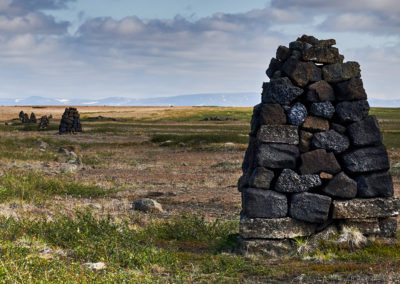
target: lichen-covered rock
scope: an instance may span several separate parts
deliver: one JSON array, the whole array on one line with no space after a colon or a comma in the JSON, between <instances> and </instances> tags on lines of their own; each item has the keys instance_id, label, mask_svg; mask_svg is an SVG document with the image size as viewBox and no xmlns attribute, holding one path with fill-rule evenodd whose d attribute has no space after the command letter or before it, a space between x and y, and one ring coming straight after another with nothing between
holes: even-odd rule
<instances>
[{"instance_id":1,"label":"lichen-covered rock","mask_svg":"<svg viewBox=\"0 0 400 284\"><path fill-rule=\"evenodd\" d=\"M299 156L299 151L298 147L294 145L278 144L260 144L257 149L256 156L256 165L259 166L276 169L277 168L295 168L297 159Z\"/></svg>"},{"instance_id":2,"label":"lichen-covered rock","mask_svg":"<svg viewBox=\"0 0 400 284\"><path fill-rule=\"evenodd\" d=\"M388 238L392 238L396 236L397 228L397 218L392 217L390 218L384 218L379 220L379 222L380 236Z\"/></svg>"},{"instance_id":3,"label":"lichen-covered rock","mask_svg":"<svg viewBox=\"0 0 400 284\"><path fill-rule=\"evenodd\" d=\"M349 227L358 229L362 234L367 235L379 235L381 232L378 219L376 218L368 218L364 219L348 219L340 220L338 224L340 228L341 231L345 227Z\"/></svg>"},{"instance_id":4,"label":"lichen-covered rock","mask_svg":"<svg viewBox=\"0 0 400 284\"><path fill-rule=\"evenodd\" d=\"M329 83L336 83L348 80L355 77L358 78L362 75L360 75L361 70L360 69L360 65L356 62L348 61L350 62L342 63L337 63L329 65L325 65L322 69L322 71L323 79Z\"/></svg>"},{"instance_id":5,"label":"lichen-covered rock","mask_svg":"<svg viewBox=\"0 0 400 284\"><path fill-rule=\"evenodd\" d=\"M344 123L361 121L362 120L367 117L370 109L368 102L365 100L358 100L360 101L346 102L348 101L342 102L337 104L336 108L336 112L340 122Z\"/></svg>"},{"instance_id":6,"label":"lichen-covered rock","mask_svg":"<svg viewBox=\"0 0 400 284\"><path fill-rule=\"evenodd\" d=\"M383 197L389 197L393 196L394 192L392 180L390 173L386 171L387 172L382 172L374 173L363 175L358 176L356 179L358 185L358 189L357 196L362 198Z\"/></svg>"},{"instance_id":7,"label":"lichen-covered rock","mask_svg":"<svg viewBox=\"0 0 400 284\"><path fill-rule=\"evenodd\" d=\"M339 173L341 170L341 168L333 153L329 153L322 149L318 149L316 150L301 154L301 165L299 169L301 174L318 174L321 172L325 172L333 174Z\"/></svg>"},{"instance_id":8,"label":"lichen-covered rock","mask_svg":"<svg viewBox=\"0 0 400 284\"><path fill-rule=\"evenodd\" d=\"M239 225L239 233L241 237L246 239L250 238L263 239L284 239L300 237L304 237L312 235L316 229L316 224L307 223L288 217L286 218L271 219L255 218L241 218Z\"/></svg>"},{"instance_id":9,"label":"lichen-covered rock","mask_svg":"<svg viewBox=\"0 0 400 284\"><path fill-rule=\"evenodd\" d=\"M384 171L389 169L390 167L388 156L385 147L382 145L375 147L370 147L357 149L344 154L342 158L344 167L348 172L353 173L365 173L375 171Z\"/></svg>"},{"instance_id":10,"label":"lichen-covered rock","mask_svg":"<svg viewBox=\"0 0 400 284\"><path fill-rule=\"evenodd\" d=\"M289 213L292 218L303 221L313 223L322 223L327 221L330 207L332 200L330 197L312 193L304 192L302 193L296 193L291 196Z\"/></svg>"},{"instance_id":11,"label":"lichen-covered rock","mask_svg":"<svg viewBox=\"0 0 400 284\"><path fill-rule=\"evenodd\" d=\"M313 103L311 106L310 111L313 115L329 119L332 118L333 114L335 113L335 109L331 102L328 101L326 102Z\"/></svg>"},{"instance_id":12,"label":"lichen-covered rock","mask_svg":"<svg viewBox=\"0 0 400 284\"><path fill-rule=\"evenodd\" d=\"M278 193L274 191L261 189L248 188L243 190L242 195L243 201L242 199L244 213L246 217L251 218L281 218L286 217L288 210L288 204L287 197L283 194Z\"/></svg>"},{"instance_id":13,"label":"lichen-covered rock","mask_svg":"<svg viewBox=\"0 0 400 284\"><path fill-rule=\"evenodd\" d=\"M263 104L261 108L261 124L272 125L281 125L286 124L286 115L281 105L277 104Z\"/></svg>"},{"instance_id":14,"label":"lichen-covered rock","mask_svg":"<svg viewBox=\"0 0 400 284\"><path fill-rule=\"evenodd\" d=\"M257 135L257 139L261 142L268 143L281 143L295 145L299 144L299 139L298 128L297 126L283 125L262 125L259 130Z\"/></svg>"},{"instance_id":15,"label":"lichen-covered rock","mask_svg":"<svg viewBox=\"0 0 400 284\"><path fill-rule=\"evenodd\" d=\"M265 168L261 167L256 167L258 168L255 168L250 178L249 183L250 187L255 188L269 189L270 188L270 184L274 177L274 172Z\"/></svg>"},{"instance_id":16,"label":"lichen-covered rock","mask_svg":"<svg viewBox=\"0 0 400 284\"><path fill-rule=\"evenodd\" d=\"M312 146L315 148L324 149L328 151L332 151L337 154L337 153L341 153L348 149L350 145L350 142L348 138L344 135L340 134L333 130L322 132L315 133L312 139Z\"/></svg>"},{"instance_id":17,"label":"lichen-covered rock","mask_svg":"<svg viewBox=\"0 0 400 284\"><path fill-rule=\"evenodd\" d=\"M146 198L141 199L135 200L133 204L132 203L132 207L134 210L146 212L157 212L161 213L164 212L161 204L156 201L152 199Z\"/></svg>"},{"instance_id":18,"label":"lichen-covered rock","mask_svg":"<svg viewBox=\"0 0 400 284\"><path fill-rule=\"evenodd\" d=\"M355 146L377 145L382 144L382 135L379 128L378 122L375 116L369 116L361 121L352 124L348 126L348 132L351 143Z\"/></svg>"},{"instance_id":19,"label":"lichen-covered rock","mask_svg":"<svg viewBox=\"0 0 400 284\"><path fill-rule=\"evenodd\" d=\"M303 129L311 132L318 132L325 131L329 130L329 124L328 120L319 117L313 116L308 116L302 125L302 127Z\"/></svg>"},{"instance_id":20,"label":"lichen-covered rock","mask_svg":"<svg viewBox=\"0 0 400 284\"><path fill-rule=\"evenodd\" d=\"M289 193L304 192L321 185L322 183L319 175L311 175L313 174L305 175L300 175L290 169L284 169L278 178L275 185L275 190L279 192L285 193Z\"/></svg>"},{"instance_id":21,"label":"lichen-covered rock","mask_svg":"<svg viewBox=\"0 0 400 284\"><path fill-rule=\"evenodd\" d=\"M308 86L307 96L307 100L311 102L315 102L334 101L335 97L334 90L330 84L323 80L322 80Z\"/></svg>"},{"instance_id":22,"label":"lichen-covered rock","mask_svg":"<svg viewBox=\"0 0 400 284\"><path fill-rule=\"evenodd\" d=\"M384 218L396 216L399 214L400 204L400 200L395 198L373 198L369 199L363 199L341 200L333 200L333 208L332 219L349 219L376 218Z\"/></svg>"},{"instance_id":23,"label":"lichen-covered rock","mask_svg":"<svg viewBox=\"0 0 400 284\"><path fill-rule=\"evenodd\" d=\"M356 197L357 193L357 182L349 177L343 172L342 172L338 174L329 181L327 185L321 189L322 192L332 197L337 197L346 199L350 199Z\"/></svg>"},{"instance_id":24,"label":"lichen-covered rock","mask_svg":"<svg viewBox=\"0 0 400 284\"><path fill-rule=\"evenodd\" d=\"M281 77L283 78L274 79L269 82L264 84L264 87L262 95L262 103L277 103L283 105L290 105L290 103L305 91L301 88L297 87L293 85L289 78L285 77Z\"/></svg>"},{"instance_id":25,"label":"lichen-covered rock","mask_svg":"<svg viewBox=\"0 0 400 284\"><path fill-rule=\"evenodd\" d=\"M291 240L285 239L280 240L258 239L246 239L241 241L240 253L244 255L257 255L265 257L279 257L284 255L288 255L294 252Z\"/></svg>"},{"instance_id":26,"label":"lichen-covered rock","mask_svg":"<svg viewBox=\"0 0 400 284\"><path fill-rule=\"evenodd\" d=\"M361 78L351 78L353 79L336 84L335 88L336 94L335 93L337 101L346 101L361 100L365 100L367 99L367 95L363 86L363 83Z\"/></svg>"},{"instance_id":27,"label":"lichen-covered rock","mask_svg":"<svg viewBox=\"0 0 400 284\"><path fill-rule=\"evenodd\" d=\"M307 111L306 107L302 104L298 102L294 105L294 106L290 108L287 115L288 117L288 122L293 125L300 126L305 120L307 116Z\"/></svg>"},{"instance_id":28,"label":"lichen-covered rock","mask_svg":"<svg viewBox=\"0 0 400 284\"><path fill-rule=\"evenodd\" d=\"M282 71L294 82L299 86L304 87L310 82L316 82L321 80L321 70L317 67L311 62L304 62L293 58L289 58L282 66Z\"/></svg>"}]
</instances>

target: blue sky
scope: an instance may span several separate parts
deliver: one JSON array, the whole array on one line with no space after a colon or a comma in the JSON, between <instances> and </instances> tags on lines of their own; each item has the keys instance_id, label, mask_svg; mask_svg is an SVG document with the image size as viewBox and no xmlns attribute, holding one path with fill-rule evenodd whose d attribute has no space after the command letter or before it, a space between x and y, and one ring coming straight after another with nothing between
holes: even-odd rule
<instances>
[{"instance_id":1,"label":"blue sky","mask_svg":"<svg viewBox=\"0 0 400 284\"><path fill-rule=\"evenodd\" d=\"M286 45L303 34L311 34L319 38L335 38L339 49L346 59L360 61L365 86L370 97L384 99L398 99L397 82L400 70L400 5L394 0L338 0L334 1L312 0L248 0L185 0L0 0L0 94L0 98L22 98L36 95L57 98L100 98L114 96L122 96L136 98L200 93L261 92L261 83L267 80L265 70L278 45Z\"/></svg>"}]
</instances>

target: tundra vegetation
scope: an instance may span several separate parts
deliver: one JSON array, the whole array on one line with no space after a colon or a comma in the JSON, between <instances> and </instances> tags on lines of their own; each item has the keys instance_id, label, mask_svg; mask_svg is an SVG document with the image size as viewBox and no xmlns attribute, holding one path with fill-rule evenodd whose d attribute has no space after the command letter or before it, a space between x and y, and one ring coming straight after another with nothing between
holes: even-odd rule
<instances>
[{"instance_id":1,"label":"tundra vegetation","mask_svg":"<svg viewBox=\"0 0 400 284\"><path fill-rule=\"evenodd\" d=\"M57 135L59 121L64 109L60 107L45 107L35 110L37 116L54 115L48 128L39 130L37 125L12 121L22 109L15 107L2 107L0 113L0 232L0 278L2 282L97 282L101 283L120 282L146 283L169 282L183 283L200 282L230 283L252 281L307 281L311 282L390 281L400 281L400 239L389 242L375 238L357 250L352 241L339 246L322 240L316 247L310 246L307 238L295 239L299 249L288 257L274 258L252 257L236 254L238 225L241 206L236 184L241 172L241 164L247 144L252 108L184 107L79 107L84 132L74 135ZM399 197L400 167L400 110L392 108L372 108L370 113L377 116L390 157L395 189L395 196ZM132 202L140 198L153 198L163 205L164 213L142 213L131 209ZM101 269L91 268L90 263L105 263ZM24 111L30 113L32 109L25 106Z\"/></svg>"}]
</instances>

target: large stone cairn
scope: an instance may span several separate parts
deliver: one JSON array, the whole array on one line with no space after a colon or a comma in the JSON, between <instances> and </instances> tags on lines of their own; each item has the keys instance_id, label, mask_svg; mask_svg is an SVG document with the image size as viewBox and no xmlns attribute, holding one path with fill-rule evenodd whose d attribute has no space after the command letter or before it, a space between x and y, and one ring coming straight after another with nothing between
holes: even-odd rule
<instances>
[{"instance_id":1,"label":"large stone cairn","mask_svg":"<svg viewBox=\"0 0 400 284\"><path fill-rule=\"evenodd\" d=\"M80 115L77 109L75 108L69 107L71 108L66 108L61 120L59 128L59 133L62 134L67 134L71 133L82 132L82 128L80 120Z\"/></svg>"},{"instance_id":2,"label":"large stone cairn","mask_svg":"<svg viewBox=\"0 0 400 284\"><path fill-rule=\"evenodd\" d=\"M339 233L345 226L354 227L367 236L394 237L397 227L396 217L400 206L399 200L393 197L393 187L388 156L385 147L382 143L382 136L375 116L369 115L369 106L360 73L360 65L354 61L343 62L344 58L335 46L335 40L319 40L314 37L303 35L287 47L281 46L277 49L276 58L272 58L267 72L270 82L263 84L262 102L254 107L249 144L242 167L243 174L239 181L238 186L242 196L242 207L240 227L243 248L245 252L267 252L279 248L286 248L292 243L289 239L312 236L328 227L337 229Z\"/></svg>"}]
</instances>

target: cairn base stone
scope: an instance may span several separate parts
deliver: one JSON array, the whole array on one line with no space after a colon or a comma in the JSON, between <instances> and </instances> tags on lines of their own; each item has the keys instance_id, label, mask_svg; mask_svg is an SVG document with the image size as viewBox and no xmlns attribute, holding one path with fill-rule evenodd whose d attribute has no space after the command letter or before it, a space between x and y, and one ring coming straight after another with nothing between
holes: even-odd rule
<instances>
[{"instance_id":1,"label":"cairn base stone","mask_svg":"<svg viewBox=\"0 0 400 284\"><path fill-rule=\"evenodd\" d=\"M261 189L247 188L242 191L244 201L243 203L245 216L253 218L281 218L286 217L288 209L288 205L287 198L285 195L278 193L274 191Z\"/></svg>"},{"instance_id":2,"label":"cairn base stone","mask_svg":"<svg viewBox=\"0 0 400 284\"><path fill-rule=\"evenodd\" d=\"M317 225L315 224L303 222L289 217L285 218L274 219L252 218L244 218L240 220L239 227L239 231L241 236L246 239L252 238L265 239L284 239L309 236L315 233Z\"/></svg>"},{"instance_id":3,"label":"cairn base stone","mask_svg":"<svg viewBox=\"0 0 400 284\"><path fill-rule=\"evenodd\" d=\"M252 239L248 240L242 240L241 245L240 252L244 255L257 255L267 257L278 257L290 254L293 250L293 246L292 241L287 239L285 240L279 240L257 239Z\"/></svg>"},{"instance_id":4,"label":"cairn base stone","mask_svg":"<svg viewBox=\"0 0 400 284\"><path fill-rule=\"evenodd\" d=\"M365 199L339 200L333 200L333 208L332 219L353 219L357 218L361 219L368 218L385 218L399 215L400 204L400 200L396 198L374 198L370 199Z\"/></svg>"}]
</instances>

